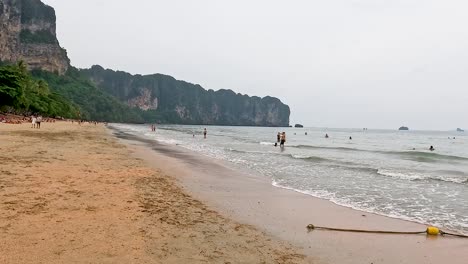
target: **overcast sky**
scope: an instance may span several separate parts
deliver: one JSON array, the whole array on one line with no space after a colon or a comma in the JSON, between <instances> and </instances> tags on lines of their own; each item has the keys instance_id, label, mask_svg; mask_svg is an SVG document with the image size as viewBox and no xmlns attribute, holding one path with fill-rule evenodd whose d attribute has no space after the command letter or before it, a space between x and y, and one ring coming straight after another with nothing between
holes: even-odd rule
<instances>
[{"instance_id":1,"label":"overcast sky","mask_svg":"<svg viewBox=\"0 0 468 264\"><path fill-rule=\"evenodd\" d=\"M82 68L97 64L107 68L143 74L162 73L215 90L223 88L258 96L272 95L279 98L291 107L291 122L317 127L394 128L405 125L413 129L433 129L452 130L458 127L468 128L468 0L308 0L301 1L245 0L226 1L218 0L111 0L42 0L56 9L58 21L57 29L60 44L67 49L72 65Z\"/></svg>"}]
</instances>

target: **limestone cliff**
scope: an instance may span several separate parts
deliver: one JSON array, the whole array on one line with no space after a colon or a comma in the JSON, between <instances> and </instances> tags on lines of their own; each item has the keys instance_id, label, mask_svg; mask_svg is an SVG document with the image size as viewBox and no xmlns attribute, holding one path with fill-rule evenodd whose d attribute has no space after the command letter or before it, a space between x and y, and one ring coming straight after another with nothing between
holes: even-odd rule
<instances>
[{"instance_id":1,"label":"limestone cliff","mask_svg":"<svg viewBox=\"0 0 468 264\"><path fill-rule=\"evenodd\" d=\"M148 112L145 119L151 119L151 115L157 117L159 121L164 122L187 124L238 125L251 126L289 126L290 109L278 99L268 96L263 98L238 94L230 90L208 91L197 85L177 80L170 76L158 74L142 76L119 71L106 70L99 66L94 67L80 71L83 76L89 79L104 91L116 97L121 101L132 107L137 107Z\"/></svg>"},{"instance_id":2,"label":"limestone cliff","mask_svg":"<svg viewBox=\"0 0 468 264\"><path fill-rule=\"evenodd\" d=\"M67 70L69 66L69 61L66 51L60 47L59 43L56 37L56 18L54 9L46 5L39 0L0 0L0 61L16 62L22 60L28 65L30 69L39 69L60 74L64 74Z\"/></svg>"},{"instance_id":3,"label":"limestone cliff","mask_svg":"<svg viewBox=\"0 0 468 264\"><path fill-rule=\"evenodd\" d=\"M71 66L65 50L61 48L56 36L56 17L54 9L38 0L0 0L0 62L16 62L23 60L32 71L35 77L46 81L51 89L79 107L82 117L96 120L118 122L153 122L187 124L235 125L250 126L289 126L290 109L278 99L268 96L263 98L238 94L230 90L208 91L197 85L177 80L169 76L158 74L144 76L106 70L99 66L95 66L90 69L79 71Z\"/></svg>"}]
</instances>

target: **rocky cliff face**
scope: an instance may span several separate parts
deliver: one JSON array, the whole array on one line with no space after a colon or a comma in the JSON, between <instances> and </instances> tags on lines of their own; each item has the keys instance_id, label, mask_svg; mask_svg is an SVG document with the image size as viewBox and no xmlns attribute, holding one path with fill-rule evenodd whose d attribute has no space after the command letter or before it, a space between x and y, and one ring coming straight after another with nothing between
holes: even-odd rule
<instances>
[{"instance_id":1,"label":"rocky cliff face","mask_svg":"<svg viewBox=\"0 0 468 264\"><path fill-rule=\"evenodd\" d=\"M83 76L89 79L100 88L116 97L130 106L139 108L143 110L148 110L165 122L191 124L235 125L258 126L289 126L290 109L277 98L269 97L260 98L237 94L230 90L208 91L197 85L177 80L172 77L159 74L143 76L103 69L99 66L93 66L92 68L80 71Z\"/></svg>"},{"instance_id":2,"label":"rocky cliff face","mask_svg":"<svg viewBox=\"0 0 468 264\"><path fill-rule=\"evenodd\" d=\"M208 91L198 85L176 80L172 77L159 74L144 76L106 70L99 66L92 67L91 69L78 71L71 66L65 50L61 48L56 37L56 18L54 9L38 0L0 0L0 62L15 62L22 60L32 69L39 69L44 71L36 71L37 75L46 80L53 89L79 106L83 111L88 113L87 117L99 120L112 120L120 122L129 122L133 120L158 121L168 123L258 126L289 126L290 109L277 98L267 97L261 98L238 94L230 90ZM48 72L64 75L58 77ZM91 84L86 80L91 80L97 87Z\"/></svg>"},{"instance_id":3,"label":"rocky cliff face","mask_svg":"<svg viewBox=\"0 0 468 264\"><path fill-rule=\"evenodd\" d=\"M0 61L16 62L22 60L28 65L30 69L40 69L60 74L64 74L67 70L69 66L69 60L65 50L61 48L56 37L56 18L54 9L46 5L39 0L0 0Z\"/></svg>"}]
</instances>

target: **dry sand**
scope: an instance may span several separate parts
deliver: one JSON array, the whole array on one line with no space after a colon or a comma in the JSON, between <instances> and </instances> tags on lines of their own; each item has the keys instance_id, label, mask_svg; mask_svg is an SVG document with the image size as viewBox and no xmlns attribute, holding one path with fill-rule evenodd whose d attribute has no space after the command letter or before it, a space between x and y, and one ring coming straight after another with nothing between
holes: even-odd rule
<instances>
[{"instance_id":1,"label":"dry sand","mask_svg":"<svg viewBox=\"0 0 468 264\"><path fill-rule=\"evenodd\" d=\"M103 126L85 125L58 122L53 124L44 122L41 129L31 129L30 124L16 125L0 124L0 263L303 263L309 263L311 259L305 257L288 244L270 236L249 225L241 224L218 213L186 193L174 179L153 168L147 166L143 160L132 157L130 150L109 135Z\"/></svg>"}]
</instances>

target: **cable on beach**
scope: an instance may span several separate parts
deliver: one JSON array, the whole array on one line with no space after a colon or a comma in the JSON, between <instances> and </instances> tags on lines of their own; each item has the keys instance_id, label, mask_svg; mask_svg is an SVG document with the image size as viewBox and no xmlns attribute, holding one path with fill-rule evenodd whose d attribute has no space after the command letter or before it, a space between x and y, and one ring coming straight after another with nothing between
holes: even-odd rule
<instances>
[{"instance_id":1,"label":"cable on beach","mask_svg":"<svg viewBox=\"0 0 468 264\"><path fill-rule=\"evenodd\" d=\"M389 231L375 230L353 229L336 228L328 227L316 226L310 223L307 227L308 231L310 232L314 230L326 230L330 231L349 232L365 233L384 234L402 234L400 235L409 234L425 234L433 236L441 235L442 236L447 235L459 237L464 238L468 238L468 235L459 234L446 232L439 229L440 228L430 226L426 230L422 231Z\"/></svg>"}]
</instances>

